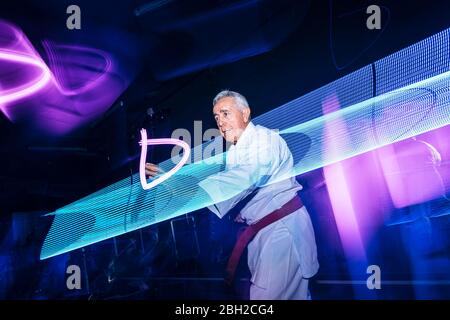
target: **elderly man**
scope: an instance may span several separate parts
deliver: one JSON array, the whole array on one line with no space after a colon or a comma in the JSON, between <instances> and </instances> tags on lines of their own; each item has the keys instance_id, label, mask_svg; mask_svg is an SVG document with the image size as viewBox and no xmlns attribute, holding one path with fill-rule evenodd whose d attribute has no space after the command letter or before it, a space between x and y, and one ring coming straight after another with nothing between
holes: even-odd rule
<instances>
[{"instance_id":1,"label":"elderly man","mask_svg":"<svg viewBox=\"0 0 450 320\"><path fill-rule=\"evenodd\" d=\"M309 299L308 281L319 269L314 233L308 212L296 194L302 188L293 177L287 178L293 166L293 159L286 143L277 133L262 126L255 126L250 120L251 110L244 96L236 92L225 90L216 95L213 101L213 114L222 137L231 144L226 156L226 166L224 171L209 177L198 184L216 203L208 208L222 219L237 203L245 198L247 202L237 217L237 221L246 223L248 227L240 236L234 248L227 266L228 280L232 279L237 264L244 249L248 247L248 264L251 274L250 299ZM224 198L222 190L230 190L231 187L243 191L229 199ZM154 176L159 172L155 165L147 164L147 175Z\"/></svg>"}]
</instances>

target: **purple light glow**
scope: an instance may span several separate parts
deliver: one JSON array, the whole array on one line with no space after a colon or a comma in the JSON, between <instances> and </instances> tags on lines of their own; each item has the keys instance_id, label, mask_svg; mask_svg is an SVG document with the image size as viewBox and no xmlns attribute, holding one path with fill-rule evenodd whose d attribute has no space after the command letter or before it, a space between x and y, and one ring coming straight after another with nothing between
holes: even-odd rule
<instances>
[{"instance_id":1,"label":"purple light glow","mask_svg":"<svg viewBox=\"0 0 450 320\"><path fill-rule=\"evenodd\" d=\"M106 111L129 84L131 78L119 72L118 64L112 56L104 51L84 46L61 44L45 41L43 43L49 58L49 67L45 64L26 37L19 29L8 23L0 21L0 110L12 121L16 122L21 121L43 132L61 135L93 120Z\"/></svg>"},{"instance_id":2,"label":"purple light glow","mask_svg":"<svg viewBox=\"0 0 450 320\"><path fill-rule=\"evenodd\" d=\"M372 151L348 159L335 164L324 167L324 176L326 180L327 188L337 227L346 256L351 259L366 260L366 246L373 238L377 229L384 223L386 214L392 207L381 164L379 162L377 151ZM338 142L334 137L334 132L347 132L344 121L325 125L326 138L324 148L327 156L334 157L344 145L351 141ZM338 110L341 106L336 96L332 95L325 100L322 107L325 114Z\"/></svg>"},{"instance_id":3,"label":"purple light glow","mask_svg":"<svg viewBox=\"0 0 450 320\"><path fill-rule=\"evenodd\" d=\"M441 197L445 197L450 190L448 183L450 180L450 167L449 163L450 155L450 143L448 139L450 135L450 125L395 144L386 146L377 151L384 175L393 204L397 208L402 208L432 200Z\"/></svg>"},{"instance_id":4,"label":"purple light glow","mask_svg":"<svg viewBox=\"0 0 450 320\"><path fill-rule=\"evenodd\" d=\"M185 142L181 140L169 138L157 139L147 139L147 134L145 129L141 129L141 141L138 143L142 146L141 150L140 165L140 178L141 184L144 190L147 190L163 182L169 178L177 172L187 161L190 155L190 149L189 145ZM178 164L173 168L162 176L148 183L146 178L145 171L145 167L147 151L147 145L166 145L168 144L173 145L177 145L183 148L184 152L182 158Z\"/></svg>"},{"instance_id":5,"label":"purple light glow","mask_svg":"<svg viewBox=\"0 0 450 320\"><path fill-rule=\"evenodd\" d=\"M34 57L38 55L32 45L28 40L24 34L18 28L6 21L0 19L0 48L14 52Z\"/></svg>"},{"instance_id":6,"label":"purple light glow","mask_svg":"<svg viewBox=\"0 0 450 320\"><path fill-rule=\"evenodd\" d=\"M81 46L67 45L58 45L49 41L45 41L44 45L50 61L50 69L54 75L53 80L54 85L58 92L53 93L51 99L51 105L59 105L66 110L88 118L102 113L107 110L117 97L125 88L125 84L115 72L113 58L104 51Z\"/></svg>"}]
</instances>

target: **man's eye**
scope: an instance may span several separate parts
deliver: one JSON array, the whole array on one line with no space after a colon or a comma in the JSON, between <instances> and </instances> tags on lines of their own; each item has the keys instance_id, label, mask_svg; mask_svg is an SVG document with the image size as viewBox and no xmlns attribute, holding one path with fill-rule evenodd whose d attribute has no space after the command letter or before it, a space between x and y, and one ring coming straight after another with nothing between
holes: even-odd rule
<instances>
[{"instance_id":1,"label":"man's eye","mask_svg":"<svg viewBox=\"0 0 450 320\"><path fill-rule=\"evenodd\" d=\"M224 112L224 116L227 117L228 117L229 113L228 112Z\"/></svg>"}]
</instances>

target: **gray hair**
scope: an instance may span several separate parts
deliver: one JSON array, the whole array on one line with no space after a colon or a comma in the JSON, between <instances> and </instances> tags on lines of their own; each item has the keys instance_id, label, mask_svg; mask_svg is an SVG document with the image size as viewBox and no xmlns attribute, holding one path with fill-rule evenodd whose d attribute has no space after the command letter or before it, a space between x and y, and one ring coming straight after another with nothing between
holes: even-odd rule
<instances>
[{"instance_id":1,"label":"gray hair","mask_svg":"<svg viewBox=\"0 0 450 320\"><path fill-rule=\"evenodd\" d=\"M240 93L228 90L223 90L216 95L213 101L213 108L218 102L218 101L222 99L227 97L231 97L235 99L236 103L236 107L242 111L243 110L250 107L245 97L241 94Z\"/></svg>"}]
</instances>

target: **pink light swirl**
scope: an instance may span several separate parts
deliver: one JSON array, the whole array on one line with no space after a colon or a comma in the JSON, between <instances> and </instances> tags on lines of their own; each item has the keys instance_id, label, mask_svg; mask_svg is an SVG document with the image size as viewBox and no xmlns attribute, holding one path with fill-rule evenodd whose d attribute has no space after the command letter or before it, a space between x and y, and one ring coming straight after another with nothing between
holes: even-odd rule
<instances>
[{"instance_id":1,"label":"pink light swirl","mask_svg":"<svg viewBox=\"0 0 450 320\"><path fill-rule=\"evenodd\" d=\"M0 50L0 60L3 60L11 62L19 63L39 68L41 72L40 76L30 81L25 84L15 88L6 90L0 91L0 104L4 104L15 101L33 94L41 89L50 81L51 77L51 73L45 63L36 57L21 54L17 52L6 50Z\"/></svg>"},{"instance_id":2,"label":"pink light swirl","mask_svg":"<svg viewBox=\"0 0 450 320\"><path fill-rule=\"evenodd\" d=\"M147 133L145 129L141 129L141 141L138 143L141 145L140 170L140 181L142 186L145 191L163 182L169 178L177 172L187 161L190 155L190 149L189 145L185 142L181 140L169 138L157 139L147 139ZM184 150L182 158L178 164L173 168L162 176L148 183L145 174L145 167L147 152L147 145L166 145L168 144L181 146Z\"/></svg>"}]
</instances>

